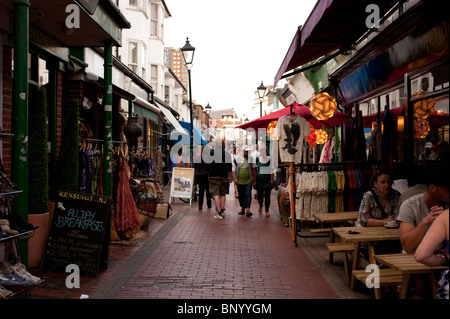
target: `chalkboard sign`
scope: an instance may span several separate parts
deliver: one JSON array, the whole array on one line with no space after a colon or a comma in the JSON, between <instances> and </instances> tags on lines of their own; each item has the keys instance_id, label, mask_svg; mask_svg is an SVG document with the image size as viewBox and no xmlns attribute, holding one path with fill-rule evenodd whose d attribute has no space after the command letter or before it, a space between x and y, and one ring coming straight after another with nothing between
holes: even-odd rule
<instances>
[{"instance_id":1,"label":"chalkboard sign","mask_svg":"<svg viewBox=\"0 0 450 319\"><path fill-rule=\"evenodd\" d=\"M74 264L78 266L81 273L91 277L97 276L101 260L105 256L104 251L106 245L109 241L106 235L110 235L110 197L99 196L95 195L64 191L60 191L57 198L46 248L44 263L44 269L66 268L70 264Z\"/></svg>"}]
</instances>

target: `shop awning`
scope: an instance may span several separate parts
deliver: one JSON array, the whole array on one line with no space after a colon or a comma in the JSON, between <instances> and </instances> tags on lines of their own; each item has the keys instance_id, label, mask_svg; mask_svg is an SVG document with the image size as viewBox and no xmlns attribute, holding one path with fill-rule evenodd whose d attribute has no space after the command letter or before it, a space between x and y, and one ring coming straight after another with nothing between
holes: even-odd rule
<instances>
[{"instance_id":1,"label":"shop awning","mask_svg":"<svg viewBox=\"0 0 450 319\"><path fill-rule=\"evenodd\" d=\"M193 130L193 143L196 145L207 145L208 143L206 139L200 129L194 125ZM183 128L189 137L191 127L191 123L183 121L178 122ZM177 139L173 139L174 143L189 144L190 144L190 139L188 138L183 138L180 136L178 136Z\"/></svg>"},{"instance_id":2,"label":"shop awning","mask_svg":"<svg viewBox=\"0 0 450 319\"><path fill-rule=\"evenodd\" d=\"M120 11L115 3L111 0L93 1L75 1L79 10L75 11L69 7L70 11L66 12L68 6L75 4L73 0L32 0L31 4L29 18L30 23L39 29L39 34L34 35L34 38L38 38L45 45L51 47L73 47L77 46L84 47L103 47L106 41L113 41L114 45L120 46L122 30L131 28L131 24ZM76 17L79 12L79 27L69 28L66 27L66 20L71 13ZM13 1L9 0L0 0L0 4L5 4L9 9L13 9ZM97 5L90 8L91 13L87 10L86 5L91 5L95 3Z\"/></svg>"},{"instance_id":3,"label":"shop awning","mask_svg":"<svg viewBox=\"0 0 450 319\"><path fill-rule=\"evenodd\" d=\"M189 136L180 124L175 118L171 111L167 108L155 100L155 102L157 106L169 121L175 129L177 133L178 133L185 136Z\"/></svg>"},{"instance_id":4,"label":"shop awning","mask_svg":"<svg viewBox=\"0 0 450 319\"><path fill-rule=\"evenodd\" d=\"M284 59L280 68L275 77L274 87L285 73L313 60L323 56L336 50L344 50L348 48L366 32L369 30L365 23L370 11L366 13L366 9L369 4L377 5L380 10L380 18L398 1L390 0L318 0L310 15L303 26L299 27Z\"/></svg>"}]
</instances>

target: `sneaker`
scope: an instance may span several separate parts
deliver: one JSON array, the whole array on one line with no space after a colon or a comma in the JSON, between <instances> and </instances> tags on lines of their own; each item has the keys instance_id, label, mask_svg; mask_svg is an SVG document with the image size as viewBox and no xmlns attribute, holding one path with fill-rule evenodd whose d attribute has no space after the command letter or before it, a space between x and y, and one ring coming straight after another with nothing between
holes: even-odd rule
<instances>
[{"instance_id":1,"label":"sneaker","mask_svg":"<svg viewBox=\"0 0 450 319\"><path fill-rule=\"evenodd\" d=\"M266 217L270 217L270 213L266 212L265 215Z\"/></svg>"},{"instance_id":2,"label":"sneaker","mask_svg":"<svg viewBox=\"0 0 450 319\"><path fill-rule=\"evenodd\" d=\"M260 207L258 211L258 212L261 216L262 212L262 208Z\"/></svg>"},{"instance_id":3,"label":"sneaker","mask_svg":"<svg viewBox=\"0 0 450 319\"><path fill-rule=\"evenodd\" d=\"M210 205L209 204L208 209L211 209L213 207Z\"/></svg>"},{"instance_id":4,"label":"sneaker","mask_svg":"<svg viewBox=\"0 0 450 319\"><path fill-rule=\"evenodd\" d=\"M218 213L215 217L214 215L214 219L221 219L222 221L223 217L223 216L219 214Z\"/></svg>"},{"instance_id":5,"label":"sneaker","mask_svg":"<svg viewBox=\"0 0 450 319\"><path fill-rule=\"evenodd\" d=\"M29 281L36 283L40 282L42 280L38 277L34 276L28 272L23 264L19 263L15 264L16 265L11 266L11 268L14 272L16 274L24 278Z\"/></svg>"},{"instance_id":6,"label":"sneaker","mask_svg":"<svg viewBox=\"0 0 450 319\"><path fill-rule=\"evenodd\" d=\"M245 211L241 210L243 211L238 212L238 215L244 215L245 213Z\"/></svg>"},{"instance_id":7,"label":"sneaker","mask_svg":"<svg viewBox=\"0 0 450 319\"><path fill-rule=\"evenodd\" d=\"M201 205L200 207L199 205L198 210L202 210L203 209Z\"/></svg>"},{"instance_id":8,"label":"sneaker","mask_svg":"<svg viewBox=\"0 0 450 319\"><path fill-rule=\"evenodd\" d=\"M249 210L246 214L247 218L248 217L254 216L253 215Z\"/></svg>"}]
</instances>

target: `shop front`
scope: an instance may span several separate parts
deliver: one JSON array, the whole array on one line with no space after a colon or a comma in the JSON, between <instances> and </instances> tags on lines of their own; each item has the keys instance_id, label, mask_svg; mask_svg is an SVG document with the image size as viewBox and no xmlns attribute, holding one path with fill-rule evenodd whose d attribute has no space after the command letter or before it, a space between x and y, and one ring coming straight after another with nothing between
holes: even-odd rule
<instances>
[{"instance_id":1,"label":"shop front","mask_svg":"<svg viewBox=\"0 0 450 319\"><path fill-rule=\"evenodd\" d=\"M103 113L103 122L96 128L103 138L108 137L111 141L111 112L113 103L112 88L112 45L120 45L122 28L129 28L130 24L120 13L111 1L95 1L89 12L72 1L52 1L44 0L22 1L0 1L2 20L0 28L2 68L1 77L1 125L7 137L2 140L1 151L4 172L15 185L18 191L10 211L27 222L32 208L31 199L35 196L30 175L41 171L34 168L38 164L47 169L47 160L50 178L43 188L47 189L55 175L58 156L62 141L62 132L65 128L63 115L76 98L81 106L84 96L102 95L101 106L97 108ZM85 47L105 47L104 64L105 64L103 90L102 94L96 94L94 87L72 81L71 77L87 66L79 52ZM39 96L37 91L44 92L46 99L46 130L47 134L42 135L45 140L41 151L49 154L46 160L38 163L31 160L34 154L29 140L37 136L29 136L30 128L36 124L37 118L32 115ZM111 178L108 158L109 142L105 148L104 193L110 195L109 186ZM66 9L69 5L75 13L80 27L69 26L65 23L68 15ZM20 241L20 251L26 266L28 241ZM49 197L47 192L43 198ZM73 170L66 167L67 171Z\"/></svg>"}]
</instances>

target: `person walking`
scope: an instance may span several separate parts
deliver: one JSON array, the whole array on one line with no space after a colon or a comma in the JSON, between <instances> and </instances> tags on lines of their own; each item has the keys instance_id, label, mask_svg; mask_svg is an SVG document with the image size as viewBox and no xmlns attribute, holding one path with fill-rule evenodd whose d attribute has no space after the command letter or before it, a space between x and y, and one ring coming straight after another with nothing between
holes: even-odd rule
<instances>
[{"instance_id":1,"label":"person walking","mask_svg":"<svg viewBox=\"0 0 450 319\"><path fill-rule=\"evenodd\" d=\"M260 156L256 158L256 162L252 164L253 174L255 177L253 180L253 186L257 192L257 197L259 205L258 213L262 215L263 204L265 207L265 216L270 217L269 209L270 205L270 201L271 191L274 186L274 174L272 168L271 169L270 157L266 148L261 150L262 151Z\"/></svg>"},{"instance_id":2,"label":"person walking","mask_svg":"<svg viewBox=\"0 0 450 319\"><path fill-rule=\"evenodd\" d=\"M249 160L249 156L248 152L249 150L248 146L243 146L243 156L238 156L236 159L236 163L233 167L233 182L237 185L238 189L239 202L241 207L241 211L237 214L241 215L245 215L250 218L253 214L250 212L251 200L252 200L251 195L253 180L253 174L252 165Z\"/></svg>"},{"instance_id":3,"label":"person walking","mask_svg":"<svg viewBox=\"0 0 450 319\"><path fill-rule=\"evenodd\" d=\"M233 149L232 159L233 161L233 165L236 165L236 161L237 155L238 150L236 146L234 146ZM234 181L233 179L234 189L234 194L235 198L236 198L240 197L238 195L238 190L237 185Z\"/></svg>"},{"instance_id":4,"label":"person walking","mask_svg":"<svg viewBox=\"0 0 450 319\"><path fill-rule=\"evenodd\" d=\"M201 210L203 209L203 205L205 193L206 193L207 208L212 208L212 202L210 193L209 189L209 185L207 165L204 160L204 156L202 156L203 152L209 152L209 146L202 146L200 153L196 157L194 161L195 175L195 181L199 186L198 209Z\"/></svg>"},{"instance_id":5,"label":"person walking","mask_svg":"<svg viewBox=\"0 0 450 319\"><path fill-rule=\"evenodd\" d=\"M210 193L214 198L217 214L214 218L217 219L224 219L223 215L225 210L226 196L229 192L229 187L231 182L232 162L231 154L225 150L225 140L218 139L215 148L210 151L210 158L206 160L208 173L209 177L209 181Z\"/></svg>"}]
</instances>

